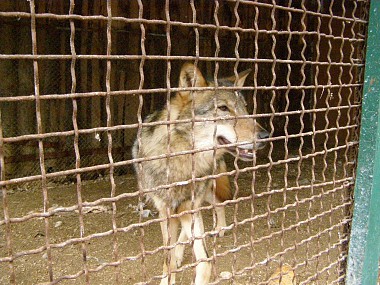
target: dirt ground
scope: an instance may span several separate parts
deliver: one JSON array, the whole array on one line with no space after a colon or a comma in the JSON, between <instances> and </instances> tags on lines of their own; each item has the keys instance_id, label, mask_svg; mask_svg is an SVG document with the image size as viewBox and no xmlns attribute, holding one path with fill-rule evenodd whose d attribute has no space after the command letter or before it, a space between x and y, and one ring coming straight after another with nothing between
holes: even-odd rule
<instances>
[{"instance_id":1,"label":"dirt ground","mask_svg":"<svg viewBox=\"0 0 380 285\"><path fill-rule=\"evenodd\" d=\"M267 284L267 280L280 263L286 263L293 267L297 284L321 284L338 283L340 259L347 254L341 250L345 240L343 225L350 221L347 217L347 206L342 205L347 198L349 182L338 181L344 178L344 157L342 152L317 155L313 164L312 156L305 157L300 164L298 157L298 149L292 149L287 157L294 160L283 164L284 152L278 151L271 153L272 161L281 163L271 165L265 153L257 159L257 164L268 165L255 171L254 196L252 189L252 171L241 172L230 180L236 189L235 200L226 205L226 216L229 227L224 238L212 235L214 216L213 209L202 210L207 233L206 241L209 255L212 259L214 284ZM51 263L54 280L67 276L58 284L86 284L86 279L92 284L116 284L117 277L120 284L159 284L165 250L157 250L162 244L159 222L153 220L158 217L151 205L145 205L144 210L151 210L151 216L142 218L137 210L138 198L131 198L124 194L136 191L136 181L133 173L115 177L116 196L120 198L114 205L116 209L113 213L112 203L100 200L111 195L111 184L108 176L92 181L83 181L81 185L82 202L99 201L95 207L84 209L82 235L88 238L83 242L77 241L81 235L80 216L74 208L78 203L76 183L58 184L48 181L48 208L57 212L46 219L38 217L12 224L9 228L4 224L0 226L0 260L10 256L7 244L6 232L10 232L12 251L14 258L13 262L0 262L0 284L9 284L11 271L13 266L16 284L36 284L49 282L49 258ZM34 183L7 190L8 209L10 218L20 218L30 214L43 212L43 196L41 187ZM189 244L186 248L183 266L177 276L177 284L190 284L194 273L194 258ZM238 162L240 170L252 165ZM45 249L47 238L52 249L48 253ZM4 211L2 202L0 219L4 221ZM302 151L304 156L312 152L309 148ZM299 168L301 172L298 183L301 187L296 188ZM117 233L112 233L113 225L119 229ZM59 210L65 207L74 207L63 211ZM229 169L234 168L232 160ZM139 227L133 227L137 223L141 223ZM27 251L28 255L18 254ZM45 234L48 227L48 238Z\"/></svg>"}]
</instances>

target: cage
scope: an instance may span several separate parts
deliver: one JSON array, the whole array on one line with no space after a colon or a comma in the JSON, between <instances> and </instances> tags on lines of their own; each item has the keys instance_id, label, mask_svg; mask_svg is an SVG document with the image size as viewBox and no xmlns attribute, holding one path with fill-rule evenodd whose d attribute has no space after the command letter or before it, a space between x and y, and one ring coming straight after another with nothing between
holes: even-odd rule
<instances>
[{"instance_id":1,"label":"cage","mask_svg":"<svg viewBox=\"0 0 380 285\"><path fill-rule=\"evenodd\" d=\"M216 0L116 1L47 1L31 0L27 1L1 1L0 6L0 70L2 77L0 84L0 156L2 197L0 222L0 284L158 284L166 280L178 284L191 284L202 264L210 264L210 284L344 284L353 201L352 197L357 159L369 1ZM217 143L218 124L229 122L237 133L240 122L249 122L268 131L268 135L258 138L267 145L245 162L231 155L217 156L221 150L239 151L241 140L229 141L227 147ZM190 208L183 212L176 210L163 217L153 203L146 200L147 193L172 193L187 185L190 192ZM160 231L170 233L169 221L191 216L191 236L163 244ZM161 263L173 261L173 252L183 245L185 250L182 263L163 272ZM134 142L142 149L149 137L149 149L162 148L160 154L131 156ZM216 94L231 94L229 114L220 113ZM194 208L200 184L205 185L213 199ZM216 199L218 178L232 191L227 199ZM197 171L199 155L213 153L207 171ZM186 86L181 86L181 75L186 64L193 66L193 77ZM150 178L155 181L166 174L166 183L145 187L141 181ZM200 239L206 246L208 256L198 259L196 245ZM204 231L198 237L194 234L199 213L203 215ZM172 173L188 172L189 178L169 181ZM162 172L155 177L152 169L141 167L153 161ZM182 156L185 162L170 169L168 162ZM225 212L226 223L218 228L220 208ZM238 113L239 97L246 103L246 112ZM194 100L200 95L213 94L208 102ZM172 103L184 93L191 95L187 101ZM205 136L212 137L212 146L201 146ZM244 85L239 83L241 72L249 69ZM176 148L178 144L187 138L190 148ZM249 127L242 136L255 132ZM221 160L227 165L218 172ZM196 85L201 77L208 83ZM136 175L133 165L144 173Z\"/></svg>"}]
</instances>

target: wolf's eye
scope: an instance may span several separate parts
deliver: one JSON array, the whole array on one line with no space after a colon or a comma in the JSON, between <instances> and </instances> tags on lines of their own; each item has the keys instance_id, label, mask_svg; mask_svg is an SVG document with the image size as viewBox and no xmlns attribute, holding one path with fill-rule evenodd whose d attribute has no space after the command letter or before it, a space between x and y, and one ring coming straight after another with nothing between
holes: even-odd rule
<instances>
[{"instance_id":1,"label":"wolf's eye","mask_svg":"<svg viewBox=\"0 0 380 285\"><path fill-rule=\"evenodd\" d=\"M229 108L225 105L220 105L222 106L218 106L218 109L224 112L229 111Z\"/></svg>"}]
</instances>

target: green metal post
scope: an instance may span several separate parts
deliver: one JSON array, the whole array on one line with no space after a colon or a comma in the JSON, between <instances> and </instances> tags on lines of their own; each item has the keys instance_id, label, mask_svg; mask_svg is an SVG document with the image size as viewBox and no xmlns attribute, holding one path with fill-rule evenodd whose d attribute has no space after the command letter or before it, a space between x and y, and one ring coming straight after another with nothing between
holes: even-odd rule
<instances>
[{"instance_id":1,"label":"green metal post","mask_svg":"<svg viewBox=\"0 0 380 285\"><path fill-rule=\"evenodd\" d=\"M347 285L369 285L377 283L380 252L380 0L372 0L370 6L365 73L365 79L362 110L362 120L359 147L358 166L357 170L354 197L354 209L349 248L347 273L346 282Z\"/></svg>"}]
</instances>

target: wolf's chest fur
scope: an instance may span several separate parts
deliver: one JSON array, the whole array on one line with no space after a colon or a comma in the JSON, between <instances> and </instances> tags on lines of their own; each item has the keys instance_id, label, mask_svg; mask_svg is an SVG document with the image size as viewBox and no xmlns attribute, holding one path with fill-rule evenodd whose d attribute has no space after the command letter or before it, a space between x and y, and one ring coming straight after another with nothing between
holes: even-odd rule
<instances>
[{"instance_id":1,"label":"wolf's chest fur","mask_svg":"<svg viewBox=\"0 0 380 285\"><path fill-rule=\"evenodd\" d=\"M170 157L144 161L140 166L136 164L136 171L141 178L140 180L143 188L148 191L147 196L155 202L156 206L160 202L170 207L174 210L183 202L191 199L194 194L195 200L202 200L206 189L211 187L212 180L192 181L193 178L200 178L214 173L219 166L219 162L221 158L216 155L214 160L214 150L199 152L191 154L181 154ZM166 125L158 125L144 128L141 133L141 145L136 141L133 149L134 157L148 157L157 156L168 153L173 154L187 152L194 150L192 139L192 134L193 130L190 123L178 124L171 125L169 129ZM167 110L162 110L154 113L147 117L145 122L165 121L167 118ZM171 185L172 183L176 187L162 188L163 185ZM150 192L150 188L160 187L160 189ZM174 104L171 108L176 113Z\"/></svg>"}]
</instances>

